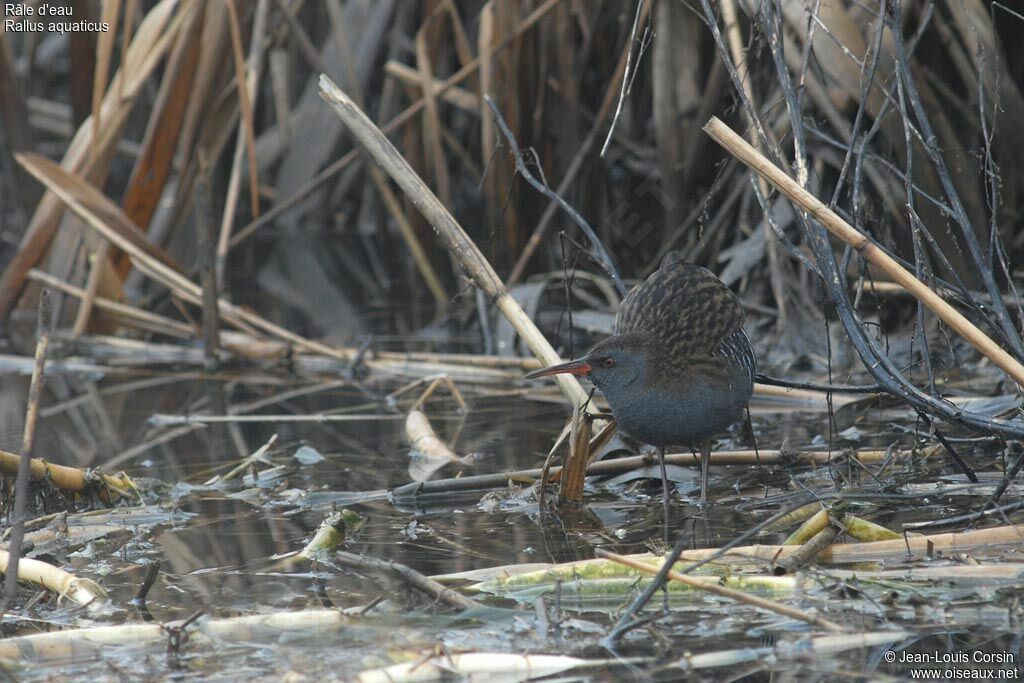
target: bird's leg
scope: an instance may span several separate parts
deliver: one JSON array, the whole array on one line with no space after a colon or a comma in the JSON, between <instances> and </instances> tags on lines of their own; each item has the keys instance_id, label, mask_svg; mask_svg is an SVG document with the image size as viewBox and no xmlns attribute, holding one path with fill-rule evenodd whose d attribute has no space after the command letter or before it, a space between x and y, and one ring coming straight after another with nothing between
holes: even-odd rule
<instances>
[{"instance_id":1,"label":"bird's leg","mask_svg":"<svg viewBox=\"0 0 1024 683\"><path fill-rule=\"evenodd\" d=\"M665 450L663 446L658 448L661 478L663 489L663 499L665 507L667 508L669 500L669 492L667 474L665 459Z\"/></svg>"},{"instance_id":2,"label":"bird's leg","mask_svg":"<svg viewBox=\"0 0 1024 683\"><path fill-rule=\"evenodd\" d=\"M709 471L711 448L711 441L708 439L701 443L701 453L700 457L701 463L701 472L700 509L706 509L707 505L707 495Z\"/></svg>"}]
</instances>

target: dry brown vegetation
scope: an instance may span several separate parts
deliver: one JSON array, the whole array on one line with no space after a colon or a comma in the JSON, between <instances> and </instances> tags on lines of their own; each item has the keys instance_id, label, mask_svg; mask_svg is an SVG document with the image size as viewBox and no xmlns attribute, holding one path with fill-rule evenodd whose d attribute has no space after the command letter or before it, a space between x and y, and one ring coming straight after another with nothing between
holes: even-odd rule
<instances>
[{"instance_id":1,"label":"dry brown vegetation","mask_svg":"<svg viewBox=\"0 0 1024 683\"><path fill-rule=\"evenodd\" d=\"M624 287L651 273L670 249L714 270L742 298L762 369L847 389L787 394L828 408L828 452L804 443L760 443L760 450L719 451L714 464L870 467L876 514L892 486L932 486L904 473L919 465L963 477L979 505L947 520L963 527L1018 511L1020 501L997 506L1024 464L1020 407L1024 352L1020 262L1024 255L1024 17L1011 4L980 0L322 0L69 0L75 20L107 21L110 31L0 32L0 370L9 378L36 370L21 455L0 450L0 482L9 501L19 463L25 471L19 513L48 512L89 490L96 506L141 495L131 478L70 467L100 466L111 472L173 442L195 444L214 470L225 450L242 460L224 479L238 479L284 453L276 425L307 420L364 459L348 490L399 506L422 495L495 488L573 473L573 499L584 499L584 480L650 466L649 457L585 463L609 435L578 407L587 395L574 378L562 377L561 389L584 422L560 437L581 459L562 467L515 461L464 477L474 458L456 445L468 402L499 395L558 401L520 383L523 372L577 353L609 330ZM834 408L863 409L857 389L888 395L907 434L884 434L854 458L832 450ZM398 426L402 419L424 480L447 466L459 476L396 487L371 464L390 448L391 431L365 443L325 424L364 421ZM837 509L821 546L843 558L846 495L862 481L848 473L813 493ZM41 289L52 292L55 322L47 366L61 377L44 388L34 349ZM23 424L23 387L14 380L0 388L20 398L0 412L0 446L14 452ZM61 446L30 459L37 418L62 420ZM443 392L460 407L458 428L445 430L436 403ZM184 400L171 392L134 407L135 397L173 382L187 383ZM331 415L330 392L345 387L357 397ZM1021 529L1004 518L999 548L1012 546ZM415 574L428 594L462 596ZM808 504L788 489L771 505ZM937 513L904 529L944 525ZM97 376L128 379L100 388ZM388 389L363 387L366 374ZM683 452L670 465L692 464Z\"/></svg>"}]
</instances>

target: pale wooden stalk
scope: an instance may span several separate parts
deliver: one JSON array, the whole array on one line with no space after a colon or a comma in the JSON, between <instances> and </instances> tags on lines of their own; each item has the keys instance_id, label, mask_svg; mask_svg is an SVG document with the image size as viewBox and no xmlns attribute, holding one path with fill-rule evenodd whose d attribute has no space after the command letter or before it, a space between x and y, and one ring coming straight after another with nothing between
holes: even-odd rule
<instances>
[{"instance_id":1,"label":"pale wooden stalk","mask_svg":"<svg viewBox=\"0 0 1024 683\"><path fill-rule=\"evenodd\" d=\"M1024 541L1024 525L1012 525L965 532L930 535L908 535L899 539L862 543L842 543L830 545L817 559L826 564L844 564L897 558L903 561L976 551L994 552L1000 548L1019 547ZM773 563L796 552L797 546L763 545L750 545L730 549L720 556L725 561L747 560ZM719 554L720 550L715 548L685 551L681 557L682 561L700 561Z\"/></svg>"},{"instance_id":2,"label":"pale wooden stalk","mask_svg":"<svg viewBox=\"0 0 1024 683\"><path fill-rule=\"evenodd\" d=\"M235 65L239 104L243 122L238 131L225 203L216 250L216 271L218 287L223 288L225 281L225 268L231 233L236 213L238 196L240 189L243 158L247 156L250 188L250 207L254 221L259 217L259 184L257 162L255 156L254 111L256 103L255 96L259 83L265 45L263 38L269 5L268 0L260 0L257 6L250 39L250 51L247 64L243 59L239 23L234 0L228 0L230 34Z\"/></svg>"},{"instance_id":3,"label":"pale wooden stalk","mask_svg":"<svg viewBox=\"0 0 1024 683\"><path fill-rule=\"evenodd\" d=\"M82 656L82 652L95 653L105 652L105 646L128 645L133 647L162 645L166 649L167 629L180 621L164 624L148 624L136 623L113 626L103 626L47 632L0 640L0 658L23 661L27 652L31 652L35 660L69 660ZM267 633L300 632L321 636L333 629L341 629L349 625L351 619L338 609L312 610L307 609L293 612L279 612L222 619L203 618L195 627L188 630L189 647L223 648L225 640L251 642L265 638Z\"/></svg>"},{"instance_id":4,"label":"pale wooden stalk","mask_svg":"<svg viewBox=\"0 0 1024 683\"><path fill-rule=\"evenodd\" d=\"M107 87L112 54L116 40L118 19L121 4L120 0L104 0L102 4L101 20L109 26L109 30L100 33L97 39L97 53L94 71L92 106L92 117L95 123L92 129L92 150L94 155L99 153L98 145L99 133L102 124L101 111L104 95ZM117 89L120 95L123 89L120 82ZM126 30L124 38L127 40L128 35Z\"/></svg>"},{"instance_id":5,"label":"pale wooden stalk","mask_svg":"<svg viewBox=\"0 0 1024 683\"><path fill-rule=\"evenodd\" d=\"M1024 388L1024 367L1001 347L920 280L833 211L755 149L717 117L713 117L703 129L731 154L768 181L800 208L822 224L830 233L858 251L864 259L880 269L927 307L949 326L1020 385Z\"/></svg>"},{"instance_id":6,"label":"pale wooden stalk","mask_svg":"<svg viewBox=\"0 0 1024 683\"><path fill-rule=\"evenodd\" d=\"M427 43L427 33L433 22L437 12L436 8L419 29L415 38L415 47L416 63L420 74L424 105L422 121L424 152L429 165L433 167L434 181L441 200L447 204L451 203L450 181L443 148L442 128L434 90L431 86L433 81L433 70ZM322 84L324 76L320 77Z\"/></svg>"},{"instance_id":7,"label":"pale wooden stalk","mask_svg":"<svg viewBox=\"0 0 1024 683\"><path fill-rule=\"evenodd\" d=\"M338 88L325 74L320 76L320 94L335 111L354 137L401 188L432 226L475 283L506 317L535 355L545 364L558 364L561 359L530 318L508 292L487 260L451 214L383 134L343 91ZM585 403L588 397L574 377L558 374L559 385L567 399L574 405Z\"/></svg>"}]
</instances>

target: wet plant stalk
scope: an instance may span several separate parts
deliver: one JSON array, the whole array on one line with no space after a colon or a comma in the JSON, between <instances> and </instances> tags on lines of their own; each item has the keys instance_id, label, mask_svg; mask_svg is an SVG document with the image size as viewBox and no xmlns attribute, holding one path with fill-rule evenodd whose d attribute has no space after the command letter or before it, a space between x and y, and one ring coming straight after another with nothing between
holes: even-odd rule
<instances>
[{"instance_id":1,"label":"wet plant stalk","mask_svg":"<svg viewBox=\"0 0 1024 683\"><path fill-rule=\"evenodd\" d=\"M16 480L14 510L11 522L12 532L10 536L8 566L4 569L5 579L1 613L5 610L17 593L18 567L22 545L27 504L31 455L34 445L36 424L43 385L45 364L52 325L52 304L49 289L41 289L38 310L38 339L35 356L35 362L29 392L20 458Z\"/></svg>"},{"instance_id":2,"label":"wet plant stalk","mask_svg":"<svg viewBox=\"0 0 1024 683\"><path fill-rule=\"evenodd\" d=\"M836 632L841 632L845 629L838 624L786 605L715 584L709 584L675 571L669 571L666 576L671 580L686 584L692 587L756 607L789 617ZM598 549L597 554L602 557L649 574L656 574L658 569L637 560Z\"/></svg>"}]
</instances>

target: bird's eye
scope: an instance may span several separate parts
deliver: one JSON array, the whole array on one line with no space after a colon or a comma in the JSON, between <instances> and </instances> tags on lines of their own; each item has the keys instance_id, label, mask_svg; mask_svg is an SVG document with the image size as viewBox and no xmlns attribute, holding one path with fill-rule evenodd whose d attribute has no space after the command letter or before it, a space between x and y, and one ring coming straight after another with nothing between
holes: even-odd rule
<instances>
[{"instance_id":1,"label":"bird's eye","mask_svg":"<svg viewBox=\"0 0 1024 683\"><path fill-rule=\"evenodd\" d=\"M609 368L613 367L615 364L615 360L609 357L604 359L602 363L604 367Z\"/></svg>"}]
</instances>

